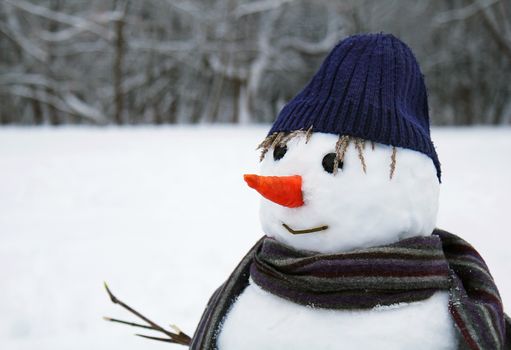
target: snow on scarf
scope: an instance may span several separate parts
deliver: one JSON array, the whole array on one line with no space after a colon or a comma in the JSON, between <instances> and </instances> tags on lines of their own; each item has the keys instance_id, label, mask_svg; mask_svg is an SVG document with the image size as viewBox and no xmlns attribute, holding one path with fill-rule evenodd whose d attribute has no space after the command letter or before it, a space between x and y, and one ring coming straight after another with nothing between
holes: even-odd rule
<instances>
[{"instance_id":1,"label":"snow on scarf","mask_svg":"<svg viewBox=\"0 0 511 350\"><path fill-rule=\"evenodd\" d=\"M461 338L460 349L489 350L511 349L511 324L504 314L501 299L486 264L474 248L457 236L441 230L435 230L431 236L410 238L393 244L337 254L321 254L297 250L269 238L262 238L243 259L228 279L212 296L195 332L190 349L195 350L215 350L220 326L232 303L248 284L249 277L262 288L273 294L299 304L330 309L368 309L376 306L424 300L437 291L443 290L448 291L450 296L449 309Z\"/></svg>"}]
</instances>

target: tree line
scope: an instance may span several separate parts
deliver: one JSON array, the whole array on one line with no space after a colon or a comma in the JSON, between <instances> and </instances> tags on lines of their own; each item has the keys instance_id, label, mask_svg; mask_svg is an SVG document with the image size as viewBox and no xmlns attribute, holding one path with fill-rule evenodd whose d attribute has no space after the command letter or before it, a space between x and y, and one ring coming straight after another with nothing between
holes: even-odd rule
<instances>
[{"instance_id":1,"label":"tree line","mask_svg":"<svg viewBox=\"0 0 511 350\"><path fill-rule=\"evenodd\" d=\"M404 40L416 53L428 85L432 123L445 125L506 124L511 122L511 3L507 0L440 0L420 1L394 0L379 1L369 0L251 0L146 0L93 0L89 1L57 0L0 0L0 124L91 124L95 125L116 124L234 123L271 122L285 103L306 84L325 56L339 40L354 33L382 31L392 33Z\"/></svg>"}]
</instances>

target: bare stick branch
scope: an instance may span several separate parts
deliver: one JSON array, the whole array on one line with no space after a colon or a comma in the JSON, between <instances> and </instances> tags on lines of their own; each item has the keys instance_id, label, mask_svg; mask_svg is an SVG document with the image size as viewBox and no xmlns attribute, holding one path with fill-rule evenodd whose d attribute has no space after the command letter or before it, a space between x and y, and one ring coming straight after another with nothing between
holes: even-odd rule
<instances>
[{"instance_id":1,"label":"bare stick branch","mask_svg":"<svg viewBox=\"0 0 511 350\"><path fill-rule=\"evenodd\" d=\"M240 5L233 12L235 17L238 18L257 13L269 11L278 8L287 3L294 0L259 0L261 1L256 1Z\"/></svg>"},{"instance_id":2,"label":"bare stick branch","mask_svg":"<svg viewBox=\"0 0 511 350\"><path fill-rule=\"evenodd\" d=\"M105 281L104 286L112 302L119 305L128 311L144 321L152 327L147 327L149 328L162 333L168 336L170 338L158 338L154 340L166 339L165 341L169 342L188 346L191 342L191 338L186 334L180 331L177 333L175 333L168 331L159 325L149 319L123 302L116 297L110 290L108 286ZM153 337L138 335L146 338L153 339ZM125 323L124 321L119 323Z\"/></svg>"},{"instance_id":3,"label":"bare stick branch","mask_svg":"<svg viewBox=\"0 0 511 350\"><path fill-rule=\"evenodd\" d=\"M171 339L167 338L163 338L150 336L139 334L134 334L137 336L148 339L160 341L164 342L175 343L179 343Z\"/></svg>"},{"instance_id":4,"label":"bare stick branch","mask_svg":"<svg viewBox=\"0 0 511 350\"><path fill-rule=\"evenodd\" d=\"M503 53L507 55L507 56L511 61L511 43L506 38L506 34L501 32L497 27L488 14L484 8L481 11L483 22L486 27L489 31L492 37L492 38L499 47Z\"/></svg>"},{"instance_id":5,"label":"bare stick branch","mask_svg":"<svg viewBox=\"0 0 511 350\"><path fill-rule=\"evenodd\" d=\"M462 8L452 10L440 13L433 18L433 23L439 25L445 24L449 22L456 21L465 20L475 15L481 11L491 6L500 1L501 0L483 0L485 1L478 0Z\"/></svg>"},{"instance_id":6,"label":"bare stick branch","mask_svg":"<svg viewBox=\"0 0 511 350\"><path fill-rule=\"evenodd\" d=\"M137 327L154 330L155 329L151 326L135 323L121 320L108 317L104 317L102 318L106 321L117 323L119 323L131 326Z\"/></svg>"},{"instance_id":7,"label":"bare stick branch","mask_svg":"<svg viewBox=\"0 0 511 350\"><path fill-rule=\"evenodd\" d=\"M79 28L82 30L91 32L109 41L114 37L114 34L106 27L80 17L70 15L60 12L53 11L42 6L36 5L24 0L5 0L5 2L15 7L37 16L45 18ZM120 13L112 12L109 14L107 22L116 20ZM104 21L106 16L102 16Z\"/></svg>"}]
</instances>

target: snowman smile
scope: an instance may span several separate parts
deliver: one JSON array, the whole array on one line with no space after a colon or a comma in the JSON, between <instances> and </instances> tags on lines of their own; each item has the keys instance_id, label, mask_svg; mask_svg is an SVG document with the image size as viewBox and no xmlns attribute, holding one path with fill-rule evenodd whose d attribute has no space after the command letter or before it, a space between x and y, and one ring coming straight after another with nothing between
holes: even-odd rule
<instances>
[{"instance_id":1,"label":"snowman smile","mask_svg":"<svg viewBox=\"0 0 511 350\"><path fill-rule=\"evenodd\" d=\"M292 234L298 235L299 234L304 234L316 232L321 231L328 229L328 226L326 225L321 226L313 228L301 230L295 230L289 227L287 224L283 223L282 222L283 227L289 232Z\"/></svg>"}]
</instances>

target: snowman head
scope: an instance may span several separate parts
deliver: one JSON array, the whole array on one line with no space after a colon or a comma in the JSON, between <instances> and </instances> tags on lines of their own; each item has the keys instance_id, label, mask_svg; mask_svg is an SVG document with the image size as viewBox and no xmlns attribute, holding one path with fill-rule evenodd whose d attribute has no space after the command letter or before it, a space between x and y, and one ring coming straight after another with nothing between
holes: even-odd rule
<instances>
[{"instance_id":1,"label":"snowman head","mask_svg":"<svg viewBox=\"0 0 511 350\"><path fill-rule=\"evenodd\" d=\"M301 92L284 106L268 135L261 145L263 149L261 175L246 175L245 179L249 185L262 194L261 219L264 233L295 248L327 253L338 252L391 243L408 237L431 234L435 226L437 213L440 176L440 165L430 137L426 88L417 62L408 46L392 35L382 34L354 35L340 42L327 57L316 74Z\"/></svg>"},{"instance_id":2,"label":"snowman head","mask_svg":"<svg viewBox=\"0 0 511 350\"><path fill-rule=\"evenodd\" d=\"M346 136L342 137L323 133L314 133L310 139L300 134L268 148L261 165L261 175L248 175L245 180L263 195L260 211L260 216L263 230L267 235L296 248L328 253L345 251L390 243L416 235L430 235L435 226L438 204L439 184L434 164L428 156L416 151L384 145Z\"/></svg>"}]
</instances>

